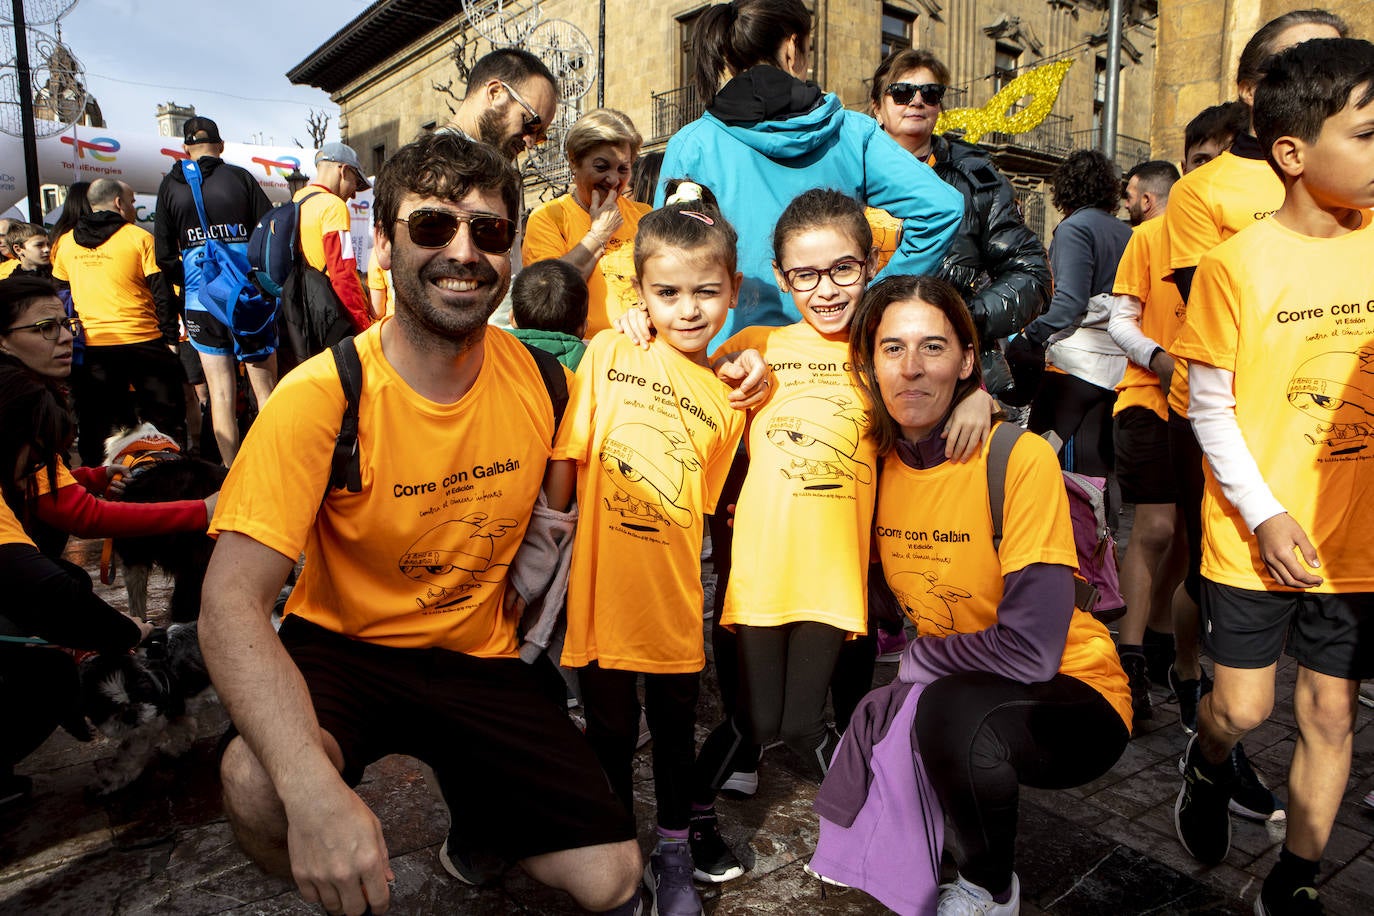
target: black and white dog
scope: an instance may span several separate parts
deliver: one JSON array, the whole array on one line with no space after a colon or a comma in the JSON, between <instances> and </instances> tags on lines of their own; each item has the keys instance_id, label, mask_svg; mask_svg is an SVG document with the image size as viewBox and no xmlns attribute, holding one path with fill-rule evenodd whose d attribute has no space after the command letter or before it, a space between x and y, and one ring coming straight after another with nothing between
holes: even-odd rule
<instances>
[{"instance_id":1,"label":"black and white dog","mask_svg":"<svg viewBox=\"0 0 1374 916\"><path fill-rule=\"evenodd\" d=\"M104 796L132 784L159 753L174 758L186 754L198 735L198 716L215 698L198 642L196 622L155 630L134 653L96 653L81 661L82 711L100 733L119 742L114 757L97 764L98 778L94 790Z\"/></svg>"},{"instance_id":2,"label":"black and white dog","mask_svg":"<svg viewBox=\"0 0 1374 916\"><path fill-rule=\"evenodd\" d=\"M227 472L221 465L180 455L171 439L148 424L122 432L106 441L106 459L108 464L122 464L129 468L121 498L125 502L149 503L206 498L220 489ZM191 622L198 617L203 579L215 542L202 532L114 538L113 550L124 564L124 577L131 615L147 620L147 587L150 570L155 565L173 577L175 583L170 603L170 619L174 622Z\"/></svg>"}]
</instances>

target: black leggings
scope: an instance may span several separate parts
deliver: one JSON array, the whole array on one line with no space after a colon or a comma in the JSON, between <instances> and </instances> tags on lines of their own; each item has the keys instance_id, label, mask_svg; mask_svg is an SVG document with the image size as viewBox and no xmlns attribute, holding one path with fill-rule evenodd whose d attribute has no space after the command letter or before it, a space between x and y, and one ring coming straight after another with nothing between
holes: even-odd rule
<instances>
[{"instance_id":1,"label":"black leggings","mask_svg":"<svg viewBox=\"0 0 1374 916\"><path fill-rule=\"evenodd\" d=\"M1095 689L1074 678L1058 673L1048 682L1027 685L987 672L967 672L940 678L925 688L919 700L912 734L957 845L954 857L963 878L996 894L1010 885L1013 869L1020 784L1051 790L1079 786L1101 776L1117 762L1130 737L1121 716Z\"/></svg>"},{"instance_id":2,"label":"black leggings","mask_svg":"<svg viewBox=\"0 0 1374 916\"><path fill-rule=\"evenodd\" d=\"M1053 429L1064 443L1074 440L1073 471L1090 476L1108 477L1114 467L1114 454L1112 412L1116 396L1114 390L1102 388L1065 373L1047 371L1031 407L1029 429L1037 434Z\"/></svg>"},{"instance_id":3,"label":"black leggings","mask_svg":"<svg viewBox=\"0 0 1374 916\"><path fill-rule=\"evenodd\" d=\"M55 649L0 643L0 712L0 777L9 775L16 764L33 751L65 720L77 711L80 692L77 668L71 656Z\"/></svg>"},{"instance_id":4,"label":"black leggings","mask_svg":"<svg viewBox=\"0 0 1374 916\"><path fill-rule=\"evenodd\" d=\"M683 674L645 674L645 713L653 739L652 756L658 826L671 830L686 830L689 825L692 797L696 711L700 681L699 673ZM593 663L578 670L587 725L586 736L602 766L614 792L629 812L633 812L633 759L639 734L640 708L636 688L639 673L605 668Z\"/></svg>"},{"instance_id":5,"label":"black leggings","mask_svg":"<svg viewBox=\"0 0 1374 916\"><path fill-rule=\"evenodd\" d=\"M104 440L116 426L132 427L140 421L151 423L164 433L179 441L184 441L185 425L184 383L185 375L179 359L159 340L138 343L85 348L83 364L71 374L78 425L78 448L82 464L93 467L104 464Z\"/></svg>"}]
</instances>

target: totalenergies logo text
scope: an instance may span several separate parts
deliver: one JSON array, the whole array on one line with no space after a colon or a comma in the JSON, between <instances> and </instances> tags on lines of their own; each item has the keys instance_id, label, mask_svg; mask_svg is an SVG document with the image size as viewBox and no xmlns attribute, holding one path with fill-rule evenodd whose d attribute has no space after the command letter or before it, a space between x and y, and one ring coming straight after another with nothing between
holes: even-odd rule
<instances>
[{"instance_id":1,"label":"totalenergies logo text","mask_svg":"<svg viewBox=\"0 0 1374 916\"><path fill-rule=\"evenodd\" d=\"M78 158L84 158L88 150L92 158L100 162L113 162L117 158L115 154L120 148L119 142L113 138L103 137L98 137L91 140L83 140L68 136L62 136L60 141L74 147Z\"/></svg>"},{"instance_id":2,"label":"totalenergies logo text","mask_svg":"<svg viewBox=\"0 0 1374 916\"><path fill-rule=\"evenodd\" d=\"M265 175L271 176L274 167L277 171L278 177L285 178L294 171L299 169L300 162L296 157L287 156L277 159L271 159L260 157L252 157L251 162L263 166Z\"/></svg>"}]
</instances>

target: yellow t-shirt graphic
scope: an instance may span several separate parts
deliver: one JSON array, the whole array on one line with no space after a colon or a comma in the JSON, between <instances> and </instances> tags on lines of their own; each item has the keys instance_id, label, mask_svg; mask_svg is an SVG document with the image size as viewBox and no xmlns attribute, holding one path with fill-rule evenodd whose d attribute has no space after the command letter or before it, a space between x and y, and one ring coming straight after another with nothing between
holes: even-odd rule
<instances>
[{"instance_id":1,"label":"yellow t-shirt graphic","mask_svg":"<svg viewBox=\"0 0 1374 916\"><path fill-rule=\"evenodd\" d=\"M1275 498L1311 538L1321 560L1324 583L1307 591L1333 593L1374 591L1374 543L1367 520L1370 492L1374 484L1374 279L1368 268L1374 261L1374 228L1367 212L1359 229L1338 238L1319 239L1301 235L1269 219L1233 236L1202 258L1194 281L1187 324L1175 346L1185 358L1234 372L1235 415L1248 449ZM1244 521L1223 495L1208 464L1203 509L1203 576L1222 584L1253 590L1285 590L1269 576Z\"/></svg>"},{"instance_id":2,"label":"yellow t-shirt graphic","mask_svg":"<svg viewBox=\"0 0 1374 916\"><path fill-rule=\"evenodd\" d=\"M567 636L561 663L577 667L597 660L602 667L651 673L692 673L704 667L700 557L705 514L713 511L745 422L743 413L728 406L728 390L711 372L659 341L644 352L618 332L606 330L593 339L580 363L553 457L577 461L580 517L575 538L567 601Z\"/></svg>"},{"instance_id":3,"label":"yellow t-shirt graphic","mask_svg":"<svg viewBox=\"0 0 1374 916\"><path fill-rule=\"evenodd\" d=\"M748 435L750 466L736 510L732 568L721 621L723 625L777 626L800 621L818 621L858 635L867 631L866 574L869 560L876 466L875 446L866 438L867 416L849 370L847 341L826 339L805 321L785 327L755 327L739 332L723 345L722 350L758 349L773 368L776 381L772 397L751 417Z\"/></svg>"}]
</instances>

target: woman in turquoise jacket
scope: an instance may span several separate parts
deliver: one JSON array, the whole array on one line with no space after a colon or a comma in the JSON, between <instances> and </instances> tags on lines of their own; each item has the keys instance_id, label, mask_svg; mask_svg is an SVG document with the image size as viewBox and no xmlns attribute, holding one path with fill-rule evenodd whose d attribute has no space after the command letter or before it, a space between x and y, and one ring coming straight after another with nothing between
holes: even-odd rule
<instances>
[{"instance_id":1,"label":"woman in turquoise jacket","mask_svg":"<svg viewBox=\"0 0 1374 916\"><path fill-rule=\"evenodd\" d=\"M725 327L712 342L714 347L742 328L759 325L780 326L801 320L790 298L779 291L771 265L771 231L786 205L801 192L814 188L833 188L904 221L898 250L880 275L932 273L956 232L964 209L961 195L890 139L872 117L845 109L837 97L804 80L810 57L811 15L800 0L735 0L710 6L699 16L694 37L697 97L709 100L702 116L675 134L667 146L655 205L662 206L667 178L688 178L709 188L739 235L739 268L745 275L738 302ZM721 87L720 76L728 73L730 79Z\"/></svg>"}]
</instances>

